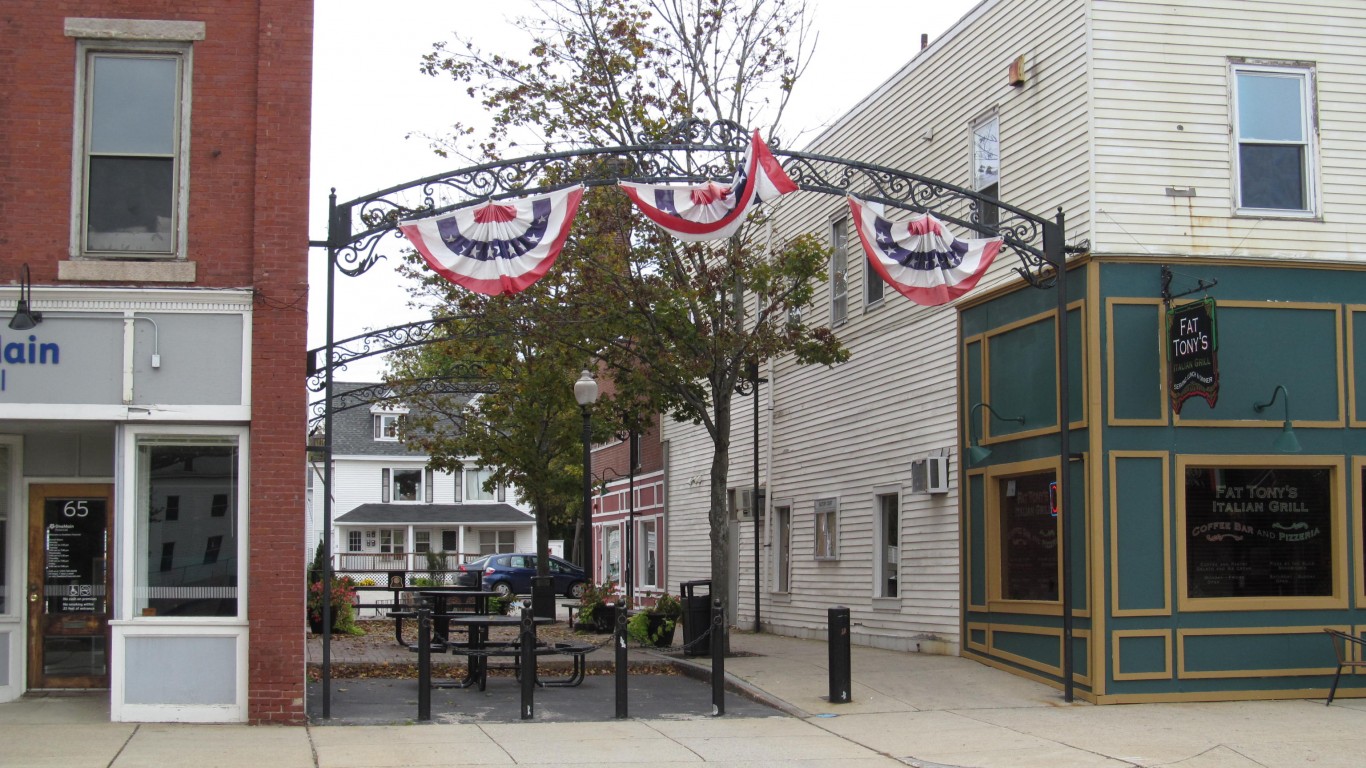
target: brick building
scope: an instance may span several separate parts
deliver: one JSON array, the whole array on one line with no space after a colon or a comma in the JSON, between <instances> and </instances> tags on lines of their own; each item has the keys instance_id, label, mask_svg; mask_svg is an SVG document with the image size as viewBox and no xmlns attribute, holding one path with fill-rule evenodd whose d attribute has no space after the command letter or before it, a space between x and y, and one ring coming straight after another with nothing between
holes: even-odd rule
<instances>
[{"instance_id":1,"label":"brick building","mask_svg":"<svg viewBox=\"0 0 1366 768\"><path fill-rule=\"evenodd\" d=\"M42 689L107 688L113 720L303 722L304 688L303 411L312 17L310 0L264 0L187 4L156 0L9 0L0 21L0 273L0 367L0 702ZM20 290L23 274L31 275L31 298Z\"/></svg>"}]
</instances>

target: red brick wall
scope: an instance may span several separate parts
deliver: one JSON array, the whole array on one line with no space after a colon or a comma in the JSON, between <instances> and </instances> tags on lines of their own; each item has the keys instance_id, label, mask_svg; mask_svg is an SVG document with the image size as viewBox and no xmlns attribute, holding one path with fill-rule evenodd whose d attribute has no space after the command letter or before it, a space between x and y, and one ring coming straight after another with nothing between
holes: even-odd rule
<instances>
[{"instance_id":1,"label":"red brick wall","mask_svg":"<svg viewBox=\"0 0 1366 768\"><path fill-rule=\"evenodd\" d=\"M0 284L15 281L20 263L28 263L36 286L57 284L57 263L68 258L77 41L64 35L65 17L183 20L205 22L206 38L193 45L188 256L196 265L196 288L253 288L257 295L253 316L249 601L250 632L249 718L252 722L297 723L304 721L304 603L303 500L304 371L312 30L313 0L204 0L7 0L0 7Z\"/></svg>"}]
</instances>

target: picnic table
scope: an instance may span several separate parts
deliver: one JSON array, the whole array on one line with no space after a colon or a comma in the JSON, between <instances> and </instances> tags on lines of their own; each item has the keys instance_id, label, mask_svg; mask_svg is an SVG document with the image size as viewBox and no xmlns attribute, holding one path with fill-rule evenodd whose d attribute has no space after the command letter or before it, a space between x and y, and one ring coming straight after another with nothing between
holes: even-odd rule
<instances>
[{"instance_id":1,"label":"picnic table","mask_svg":"<svg viewBox=\"0 0 1366 768\"><path fill-rule=\"evenodd\" d=\"M453 653L465 655L467 659L467 675L462 681L433 682L433 687L467 688L476 685L482 692L487 687L488 657L492 655L512 657L520 666L520 644L491 644L488 640L488 628L498 626L521 626L522 619L517 616L482 614L452 615L449 619L450 625L468 627L468 641L447 641L447 645ZM530 617L536 626L554 623L554 619L547 617ZM534 659L531 666L534 671Z\"/></svg>"},{"instance_id":2,"label":"picnic table","mask_svg":"<svg viewBox=\"0 0 1366 768\"><path fill-rule=\"evenodd\" d=\"M432 608L433 629L432 650L444 654L449 636L449 620L454 616L470 614L487 614L489 609L489 599L498 596L496 592L479 590L467 587L450 586L393 587L396 597L403 593L428 601ZM417 619L416 610L396 610L389 613L389 617L394 619L395 639L398 644L416 650L402 639L402 628L404 619Z\"/></svg>"}]
</instances>

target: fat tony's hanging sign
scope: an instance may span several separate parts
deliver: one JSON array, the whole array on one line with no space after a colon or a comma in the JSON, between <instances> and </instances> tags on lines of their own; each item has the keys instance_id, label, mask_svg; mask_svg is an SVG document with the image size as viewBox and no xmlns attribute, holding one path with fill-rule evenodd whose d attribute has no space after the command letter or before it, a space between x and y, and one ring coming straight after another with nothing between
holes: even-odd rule
<instances>
[{"instance_id":1,"label":"fat tony's hanging sign","mask_svg":"<svg viewBox=\"0 0 1366 768\"><path fill-rule=\"evenodd\" d=\"M1184 401L1197 396L1203 398L1211 409L1217 404L1219 385L1217 358L1218 343L1215 299L1207 297L1199 301L1169 308L1166 317L1167 358L1169 374L1168 390L1173 410L1179 415Z\"/></svg>"}]
</instances>

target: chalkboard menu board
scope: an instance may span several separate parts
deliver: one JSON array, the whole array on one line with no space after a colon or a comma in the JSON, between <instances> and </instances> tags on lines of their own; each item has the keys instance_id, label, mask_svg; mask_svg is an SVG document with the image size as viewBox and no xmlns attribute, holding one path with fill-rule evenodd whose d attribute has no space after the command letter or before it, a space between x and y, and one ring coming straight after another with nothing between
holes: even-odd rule
<instances>
[{"instance_id":1,"label":"chalkboard menu board","mask_svg":"<svg viewBox=\"0 0 1366 768\"><path fill-rule=\"evenodd\" d=\"M1030 600L1053 601L1058 600L1058 519L1053 513L1050 490L1056 474L1051 471L1001 479L1001 545L1003 565L1002 598L1009 600Z\"/></svg>"},{"instance_id":2,"label":"chalkboard menu board","mask_svg":"<svg viewBox=\"0 0 1366 768\"><path fill-rule=\"evenodd\" d=\"M1308 596L1332 595L1333 577L1330 470L1319 468L1191 468L1186 470L1186 549L1188 596L1194 598Z\"/></svg>"},{"instance_id":3,"label":"chalkboard menu board","mask_svg":"<svg viewBox=\"0 0 1366 768\"><path fill-rule=\"evenodd\" d=\"M47 498L44 504L45 553L44 568L44 593L47 614L106 613L107 500L100 498Z\"/></svg>"},{"instance_id":4,"label":"chalkboard menu board","mask_svg":"<svg viewBox=\"0 0 1366 768\"><path fill-rule=\"evenodd\" d=\"M1179 415L1184 402L1193 397L1202 397L1212 409L1217 403L1219 391L1219 378L1217 361L1218 341L1214 298L1206 299L1171 308L1167 311L1167 353L1170 375L1169 390L1173 410Z\"/></svg>"}]
</instances>

